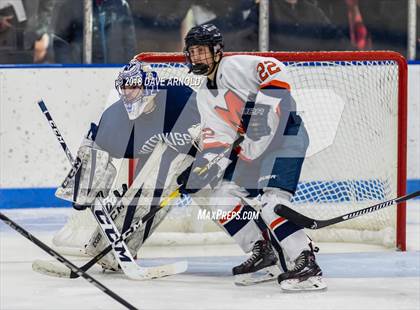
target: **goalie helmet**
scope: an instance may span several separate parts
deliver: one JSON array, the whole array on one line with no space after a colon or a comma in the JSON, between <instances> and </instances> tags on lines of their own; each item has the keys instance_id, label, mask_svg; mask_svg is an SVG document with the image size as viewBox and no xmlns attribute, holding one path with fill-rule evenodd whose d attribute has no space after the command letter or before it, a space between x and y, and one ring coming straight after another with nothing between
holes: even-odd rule
<instances>
[{"instance_id":1,"label":"goalie helmet","mask_svg":"<svg viewBox=\"0 0 420 310\"><path fill-rule=\"evenodd\" d=\"M156 95L159 89L159 81L157 73L151 69L151 67L135 59L134 59L128 64L123 67L115 81L115 87L123 104L128 114L129 119L133 120L139 117L143 112L148 103L152 101Z\"/></svg>"},{"instance_id":2,"label":"goalie helmet","mask_svg":"<svg viewBox=\"0 0 420 310\"><path fill-rule=\"evenodd\" d=\"M194 74L206 74L210 67L206 64L201 63L195 64L192 63L190 55L189 48L196 45L208 45L213 57L218 53L222 53L224 45L223 41L223 37L220 31L215 25L211 24L206 24L197 26L190 29L185 38L185 44L184 53L190 66L191 70Z\"/></svg>"}]
</instances>

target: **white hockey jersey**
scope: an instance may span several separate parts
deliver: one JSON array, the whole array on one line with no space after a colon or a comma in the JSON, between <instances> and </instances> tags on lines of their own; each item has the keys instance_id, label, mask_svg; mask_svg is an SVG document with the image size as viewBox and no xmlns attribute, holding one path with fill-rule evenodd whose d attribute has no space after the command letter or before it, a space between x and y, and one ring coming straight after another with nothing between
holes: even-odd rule
<instances>
[{"instance_id":1,"label":"white hockey jersey","mask_svg":"<svg viewBox=\"0 0 420 310\"><path fill-rule=\"evenodd\" d=\"M281 91L290 91L290 84L285 65L274 58L246 55L224 56L219 65L216 75L216 81L217 89L208 88L208 79L204 80L198 91L197 100L203 131L203 149L209 149L222 146L227 147L231 145L237 137L238 133L243 133L242 122L242 114L247 101L255 102L255 105L264 104L270 107L267 115L268 125L271 130L270 135L264 136L258 140L254 141L246 137L241 146L240 157L245 160L253 160L260 156L269 145L279 124L279 118L281 111L281 100L277 97L269 96L259 91L262 88L275 88Z\"/></svg>"}]
</instances>

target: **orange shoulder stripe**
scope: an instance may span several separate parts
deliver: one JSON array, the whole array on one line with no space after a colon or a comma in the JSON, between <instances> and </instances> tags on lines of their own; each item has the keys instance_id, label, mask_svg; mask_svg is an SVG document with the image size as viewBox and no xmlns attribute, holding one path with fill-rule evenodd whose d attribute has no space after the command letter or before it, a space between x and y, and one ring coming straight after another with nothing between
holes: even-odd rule
<instances>
[{"instance_id":1,"label":"orange shoulder stripe","mask_svg":"<svg viewBox=\"0 0 420 310\"><path fill-rule=\"evenodd\" d=\"M265 88L269 86L280 87L278 88L286 89L290 91L291 88L289 84L285 82L277 80L272 80L267 83L263 84L261 84L259 88L261 89Z\"/></svg>"}]
</instances>

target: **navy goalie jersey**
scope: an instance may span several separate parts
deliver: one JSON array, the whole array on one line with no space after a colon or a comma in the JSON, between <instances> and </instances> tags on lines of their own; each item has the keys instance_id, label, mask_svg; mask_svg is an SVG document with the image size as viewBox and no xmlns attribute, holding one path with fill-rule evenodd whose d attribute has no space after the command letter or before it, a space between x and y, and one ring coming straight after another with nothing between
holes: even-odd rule
<instances>
[{"instance_id":1,"label":"navy goalie jersey","mask_svg":"<svg viewBox=\"0 0 420 310\"><path fill-rule=\"evenodd\" d=\"M147 159L150 155L158 142L163 141L180 153L189 153L192 145L192 139L187 129L201 122L197 107L195 93L190 87L183 85L178 86L169 86L161 88L154 99L155 105L152 111L146 114L144 113L134 120L130 120L123 104L121 101L117 101L105 110L101 117L96 133L95 142L99 147L108 152L115 158L134 158Z\"/></svg>"}]
</instances>

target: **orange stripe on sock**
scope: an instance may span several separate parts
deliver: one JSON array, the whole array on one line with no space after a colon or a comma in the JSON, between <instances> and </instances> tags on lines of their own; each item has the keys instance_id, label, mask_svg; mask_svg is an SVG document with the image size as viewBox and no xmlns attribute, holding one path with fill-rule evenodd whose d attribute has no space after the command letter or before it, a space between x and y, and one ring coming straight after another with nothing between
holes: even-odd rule
<instances>
[{"instance_id":1,"label":"orange stripe on sock","mask_svg":"<svg viewBox=\"0 0 420 310\"><path fill-rule=\"evenodd\" d=\"M233 210L228 212L228 214L224 217L220 219L219 218L219 223L223 225L225 223L228 221L235 215L239 212L242 207L241 203L240 205L239 203Z\"/></svg>"},{"instance_id":2,"label":"orange stripe on sock","mask_svg":"<svg viewBox=\"0 0 420 310\"><path fill-rule=\"evenodd\" d=\"M270 224L270 228L273 230L280 224L286 220L285 218L281 217L280 217L276 219Z\"/></svg>"}]
</instances>

